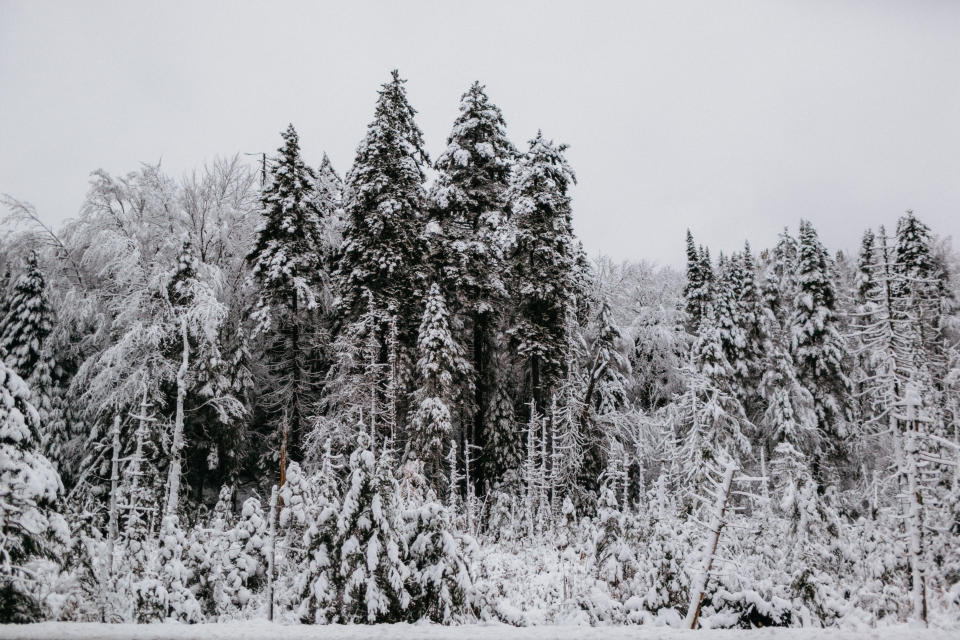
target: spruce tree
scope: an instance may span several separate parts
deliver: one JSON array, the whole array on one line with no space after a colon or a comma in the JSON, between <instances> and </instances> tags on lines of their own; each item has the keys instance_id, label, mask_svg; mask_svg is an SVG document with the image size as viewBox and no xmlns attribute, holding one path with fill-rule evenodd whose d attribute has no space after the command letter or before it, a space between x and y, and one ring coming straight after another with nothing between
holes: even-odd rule
<instances>
[{"instance_id":1,"label":"spruce tree","mask_svg":"<svg viewBox=\"0 0 960 640\"><path fill-rule=\"evenodd\" d=\"M254 320L264 340L268 370L270 422L280 437L281 456L300 457L299 447L310 407L315 400L316 376L311 332L315 329L315 315L322 263L320 215L315 203L313 190L315 175L301 158L298 135L291 124L282 134L283 144L269 166L268 180L261 197L263 219L257 233L254 247L247 257L258 291Z\"/></svg>"},{"instance_id":2,"label":"spruce tree","mask_svg":"<svg viewBox=\"0 0 960 640\"><path fill-rule=\"evenodd\" d=\"M46 295L46 283L38 264L37 254L33 251L27 259L25 271L16 282L10 299L6 303L8 310L0 325L0 354L8 365L22 378L26 380L31 378L44 357L43 347L53 328L53 312Z\"/></svg>"},{"instance_id":3,"label":"spruce tree","mask_svg":"<svg viewBox=\"0 0 960 640\"><path fill-rule=\"evenodd\" d=\"M408 590L410 594L409 618L415 620L429 620L436 623L447 624L463 620L470 611L469 597L472 589L472 580L469 569L470 553L475 543L471 538L457 534L452 525L449 509L435 501L429 501L408 511L405 515L407 535L406 547L409 551L409 565Z\"/></svg>"},{"instance_id":4,"label":"spruce tree","mask_svg":"<svg viewBox=\"0 0 960 640\"><path fill-rule=\"evenodd\" d=\"M796 276L797 286L792 315L790 319L791 353L797 368L797 378L813 397L819 430L833 454L841 453L843 440L849 435L847 426L851 386L847 375L844 361L845 343L840 333L837 311L837 298L830 259L811 223L803 220L800 225L800 234Z\"/></svg>"},{"instance_id":5,"label":"spruce tree","mask_svg":"<svg viewBox=\"0 0 960 640\"><path fill-rule=\"evenodd\" d=\"M528 390L537 407L547 407L552 387L563 374L568 338L568 321L579 302L576 275L579 258L579 248L573 236L569 188L575 181L575 177L564 156L566 145L556 145L539 132L519 162L510 193L514 218L515 234L510 253L511 274L517 317L509 333L511 346L523 365Z\"/></svg>"},{"instance_id":6,"label":"spruce tree","mask_svg":"<svg viewBox=\"0 0 960 640\"><path fill-rule=\"evenodd\" d=\"M429 290L418 337L418 362L419 386L415 395L417 404L411 425L405 458L417 458L423 461L425 475L438 490L444 477L443 462L444 445L450 440L453 428L451 416L456 400L454 385L457 380L463 377L468 366L451 334L445 301L438 285L434 282Z\"/></svg>"},{"instance_id":7,"label":"spruce tree","mask_svg":"<svg viewBox=\"0 0 960 640\"><path fill-rule=\"evenodd\" d=\"M452 317L463 317L463 326L453 325L458 343L468 346L474 375L467 381L473 390L472 402L460 404L465 409L473 409L465 436L482 449L477 483L483 485L488 460L500 454L490 447L485 429L487 408L494 394L492 366L495 362L496 333L502 330L502 322L495 310L505 301L503 236L509 214L507 195L512 168L517 152L506 136L506 124L499 108L491 102L482 85L476 81L461 97L459 112L447 141L447 147L435 163L437 178L431 193L430 219L439 230L428 235L434 270L446 298Z\"/></svg>"},{"instance_id":8,"label":"spruce tree","mask_svg":"<svg viewBox=\"0 0 960 640\"><path fill-rule=\"evenodd\" d=\"M921 351L918 356L924 360L926 366L942 367L944 355L941 332L941 316L943 309L944 275L940 272L932 251L931 229L916 217L911 209L898 220L896 234L896 271L901 276L899 292L908 306L904 313L913 319Z\"/></svg>"},{"instance_id":9,"label":"spruce tree","mask_svg":"<svg viewBox=\"0 0 960 640\"><path fill-rule=\"evenodd\" d=\"M31 594L35 591L33 574L24 567L30 559L40 556L51 557L59 545L69 542L69 534L66 523L53 509L63 489L57 470L41 452L39 416L30 401L30 391L23 379L7 365L0 360L0 623L39 621L40 607Z\"/></svg>"},{"instance_id":10,"label":"spruce tree","mask_svg":"<svg viewBox=\"0 0 960 640\"><path fill-rule=\"evenodd\" d=\"M345 220L342 245L336 273L344 310L349 321L356 321L366 312L371 301L375 311L395 316L399 343L405 350L414 347L421 302L426 291L426 278L421 234L425 224L426 193L424 186L428 157L423 148L422 134L414 119L416 113L407 100L405 82L394 69L390 81L382 85L376 105L374 118L358 148L353 166L347 175L344 196ZM385 353L379 361L386 362Z\"/></svg>"},{"instance_id":11,"label":"spruce tree","mask_svg":"<svg viewBox=\"0 0 960 640\"><path fill-rule=\"evenodd\" d=\"M399 622L410 603L410 595L405 585L410 571L403 560L405 551L398 527L399 519L396 508L396 482L392 470L393 460L389 450L384 450L378 460L368 447L369 437L361 435L361 443L350 456L348 484L337 519L337 535L334 553L334 577L339 607L337 621L344 623Z\"/></svg>"},{"instance_id":12,"label":"spruce tree","mask_svg":"<svg viewBox=\"0 0 960 640\"><path fill-rule=\"evenodd\" d=\"M712 303L713 295L711 291L713 276L708 254L703 247L698 248L695 244L693 236L688 228L686 238L687 266L685 283L683 293L685 301L686 321L686 328L689 334L697 335L700 323L706 312L707 307Z\"/></svg>"},{"instance_id":13,"label":"spruce tree","mask_svg":"<svg viewBox=\"0 0 960 640\"><path fill-rule=\"evenodd\" d=\"M321 244L324 265L328 271L334 271L336 264L336 254L339 250L342 241L343 225L343 181L334 168L325 152L321 163L316 172L313 194L314 203L320 217L320 228L322 233Z\"/></svg>"}]
</instances>

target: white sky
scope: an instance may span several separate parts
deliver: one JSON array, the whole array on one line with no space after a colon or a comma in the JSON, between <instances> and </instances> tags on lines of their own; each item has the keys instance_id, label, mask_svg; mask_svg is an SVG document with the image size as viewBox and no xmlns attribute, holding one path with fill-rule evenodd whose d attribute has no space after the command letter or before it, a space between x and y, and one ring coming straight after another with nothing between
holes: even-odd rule
<instances>
[{"instance_id":1,"label":"white sky","mask_svg":"<svg viewBox=\"0 0 960 640\"><path fill-rule=\"evenodd\" d=\"M960 234L960 2L909 1L683 2L513 1L439 2L53 2L0 0L0 191L33 202L52 223L76 215L94 168L121 174L158 159L176 177L217 155L274 150L288 121L298 128L306 160L316 165L326 150L340 173L344 173L372 115L377 88L396 66L404 77L432 158L442 150L462 92L477 78L504 112L511 138L520 147L538 130L571 146L568 155L581 183L574 190L575 226L589 253L682 264L685 228L716 251L738 249L745 237L757 248L771 245L779 228L809 217L831 248L855 248L864 226L893 222L908 207L944 236Z\"/></svg>"}]
</instances>

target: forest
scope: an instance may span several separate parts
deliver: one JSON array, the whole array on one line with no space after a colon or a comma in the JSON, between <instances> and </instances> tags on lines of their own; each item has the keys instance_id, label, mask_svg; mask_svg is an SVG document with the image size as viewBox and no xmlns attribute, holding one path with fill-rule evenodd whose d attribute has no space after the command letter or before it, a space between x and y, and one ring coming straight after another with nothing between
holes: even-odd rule
<instances>
[{"instance_id":1,"label":"forest","mask_svg":"<svg viewBox=\"0 0 960 640\"><path fill-rule=\"evenodd\" d=\"M809 220L782 232L772 247L714 254L691 234L662 241L686 247L686 269L587 256L574 231L570 190L577 180L562 145L540 132L520 150L509 140L503 114L478 82L465 90L442 154L430 159L403 81L395 70L376 95L374 115L343 177L324 154L318 167L305 163L293 124L280 133L278 150L251 164L241 156L220 158L179 179L148 163L123 176L95 170L78 216L54 229L30 203L7 195L0 248L0 622L65 621L127 622L275 620L292 624L497 621L508 624L661 625L687 628L957 626L960 612L960 255L910 210L891 228L867 228L855 250L827 250Z\"/></svg>"}]
</instances>

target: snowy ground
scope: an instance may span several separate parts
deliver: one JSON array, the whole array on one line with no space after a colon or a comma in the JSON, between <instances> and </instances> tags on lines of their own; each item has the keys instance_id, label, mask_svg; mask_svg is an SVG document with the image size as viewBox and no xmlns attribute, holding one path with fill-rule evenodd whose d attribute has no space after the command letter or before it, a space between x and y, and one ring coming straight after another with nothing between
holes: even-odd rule
<instances>
[{"instance_id":1,"label":"snowy ground","mask_svg":"<svg viewBox=\"0 0 960 640\"><path fill-rule=\"evenodd\" d=\"M0 639L47 640L286 640L464 640L468 639L487 640L659 640L853 640L866 639L889 640L955 640L960 634L957 630L921 629L904 625L859 631L845 631L810 629L780 629L699 631L695 632L662 628L641 629L634 626L597 627L557 626L538 626L519 628L500 625L469 625L454 627L427 625L286 626L260 622L235 622L222 624L200 624L196 625L162 624L151 625L74 623L42 623L30 625L0 625Z\"/></svg>"}]
</instances>

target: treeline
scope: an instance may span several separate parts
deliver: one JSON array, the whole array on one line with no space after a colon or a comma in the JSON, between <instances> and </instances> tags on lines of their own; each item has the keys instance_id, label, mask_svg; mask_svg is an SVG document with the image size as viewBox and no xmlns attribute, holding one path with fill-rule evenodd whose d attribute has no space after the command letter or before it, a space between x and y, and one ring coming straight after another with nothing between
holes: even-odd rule
<instances>
[{"instance_id":1,"label":"treeline","mask_svg":"<svg viewBox=\"0 0 960 640\"><path fill-rule=\"evenodd\" d=\"M0 429L3 530L0 605L7 619L204 620L264 616L315 622L500 619L514 624L567 619L719 626L838 624L949 616L960 603L960 356L952 253L909 211L893 233L867 231L856 259L827 252L809 221L756 256L750 248L716 260L687 233L687 276L642 264L589 263L572 230L569 188L576 180L560 146L539 133L522 152L508 141L503 115L477 83L465 93L444 151L432 164L397 72L380 89L373 118L342 181L326 156L316 169L305 163L292 125L261 172L232 158L176 181L153 165L119 178L96 171L79 217L56 230L45 228L29 204L7 199L16 232L0 245L3 303L0 313ZM531 592L524 563L551 577L546 591Z\"/></svg>"}]
</instances>

